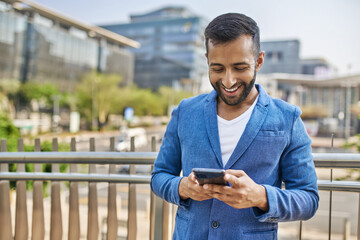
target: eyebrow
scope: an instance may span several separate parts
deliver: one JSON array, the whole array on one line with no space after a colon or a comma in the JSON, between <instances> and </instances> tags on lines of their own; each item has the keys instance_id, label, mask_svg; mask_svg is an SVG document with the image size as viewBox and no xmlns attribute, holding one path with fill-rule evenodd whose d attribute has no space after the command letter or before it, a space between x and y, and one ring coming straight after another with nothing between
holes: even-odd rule
<instances>
[{"instance_id":1,"label":"eyebrow","mask_svg":"<svg viewBox=\"0 0 360 240\"><path fill-rule=\"evenodd\" d=\"M232 64L234 66L245 65L249 66L250 64L246 62L241 62Z\"/></svg>"},{"instance_id":2,"label":"eyebrow","mask_svg":"<svg viewBox=\"0 0 360 240\"><path fill-rule=\"evenodd\" d=\"M217 63L212 63L211 62L210 67L215 66L221 66L222 67L224 65Z\"/></svg>"},{"instance_id":3,"label":"eyebrow","mask_svg":"<svg viewBox=\"0 0 360 240\"><path fill-rule=\"evenodd\" d=\"M237 62L239 63L234 63L231 65L235 66L239 66L244 65L249 66L250 64L246 62ZM215 66L224 66L222 64L218 63L212 63L211 62L210 67Z\"/></svg>"}]
</instances>

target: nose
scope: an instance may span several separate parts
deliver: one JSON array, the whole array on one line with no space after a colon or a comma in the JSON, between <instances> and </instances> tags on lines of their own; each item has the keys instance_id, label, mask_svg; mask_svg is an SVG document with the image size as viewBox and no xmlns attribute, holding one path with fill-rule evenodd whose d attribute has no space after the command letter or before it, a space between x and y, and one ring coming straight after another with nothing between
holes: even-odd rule
<instances>
[{"instance_id":1,"label":"nose","mask_svg":"<svg viewBox=\"0 0 360 240\"><path fill-rule=\"evenodd\" d=\"M229 71L226 71L225 76L223 79L222 83L226 88L230 88L236 84L236 78L232 71L231 70L227 70Z\"/></svg>"}]
</instances>

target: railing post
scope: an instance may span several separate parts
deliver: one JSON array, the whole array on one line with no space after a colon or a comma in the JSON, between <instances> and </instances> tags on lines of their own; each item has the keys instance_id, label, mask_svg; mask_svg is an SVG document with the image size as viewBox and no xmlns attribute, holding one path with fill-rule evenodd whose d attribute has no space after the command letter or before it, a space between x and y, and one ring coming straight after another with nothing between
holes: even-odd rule
<instances>
[{"instance_id":1,"label":"railing post","mask_svg":"<svg viewBox=\"0 0 360 240\"><path fill-rule=\"evenodd\" d=\"M128 240L136 240L137 229L137 225L136 212L137 211L136 206L136 185L132 183L129 184L128 201ZM131 136L131 152L135 152L135 138ZM130 164L129 169L129 173L130 175L135 174L135 166L132 164Z\"/></svg>"},{"instance_id":2,"label":"railing post","mask_svg":"<svg viewBox=\"0 0 360 240\"><path fill-rule=\"evenodd\" d=\"M51 186L51 208L50 229L50 239L53 240L61 240L62 238L62 214L61 210L60 189L60 184L61 183L52 181ZM57 153L58 149L58 143L57 138L53 138L52 147L52 151ZM51 168L53 173L59 173L59 164L58 164L53 163Z\"/></svg>"},{"instance_id":3,"label":"railing post","mask_svg":"<svg viewBox=\"0 0 360 240\"><path fill-rule=\"evenodd\" d=\"M171 234L173 234L175 226L176 215L178 207L178 206L173 204L171 205L172 207L172 211L171 209L172 213L172 219L171 219L172 221Z\"/></svg>"},{"instance_id":4,"label":"railing post","mask_svg":"<svg viewBox=\"0 0 360 240\"><path fill-rule=\"evenodd\" d=\"M160 198L156 196L155 197L155 214L154 219L155 224L154 229L154 239L157 240L164 240L163 235L163 207L164 201Z\"/></svg>"},{"instance_id":5,"label":"railing post","mask_svg":"<svg viewBox=\"0 0 360 240\"><path fill-rule=\"evenodd\" d=\"M33 204L32 225L32 240L40 240L44 239L45 235L44 215L43 198L43 182L41 181L34 181L33 184ZM35 139L35 146L34 151L36 152L40 152L41 150L40 139L36 138L38 139ZM34 172L42 172L42 164L34 164Z\"/></svg>"},{"instance_id":6,"label":"railing post","mask_svg":"<svg viewBox=\"0 0 360 240\"><path fill-rule=\"evenodd\" d=\"M97 184L95 183L89 182L88 204L88 220L87 239L90 240L97 240L98 238L99 233L98 212L98 207L97 188ZM90 142L90 151L93 152L95 151L95 139L91 137ZM96 173L96 165L94 164L89 164L89 173Z\"/></svg>"},{"instance_id":7,"label":"railing post","mask_svg":"<svg viewBox=\"0 0 360 240\"><path fill-rule=\"evenodd\" d=\"M168 240L169 238L169 231L170 213L170 203L164 200L163 203L163 231L162 235L163 235L162 239L164 240Z\"/></svg>"},{"instance_id":8,"label":"railing post","mask_svg":"<svg viewBox=\"0 0 360 240\"><path fill-rule=\"evenodd\" d=\"M16 203L15 224L15 239L18 240L28 240L28 220L26 199L26 181L17 181L16 184ZM19 140L18 138L18 152L22 152L24 151L24 147L23 140L21 137ZM25 164L21 163L23 164L17 164L17 172L24 172L26 171L25 166Z\"/></svg>"},{"instance_id":9,"label":"railing post","mask_svg":"<svg viewBox=\"0 0 360 240\"><path fill-rule=\"evenodd\" d=\"M151 193L151 200L150 219L151 223L150 228L150 240L164 240L164 212L163 212L165 207L164 206L165 201L158 197L152 192ZM156 151L156 144L154 136L152 139L152 151ZM153 171L153 166L152 169Z\"/></svg>"},{"instance_id":10,"label":"railing post","mask_svg":"<svg viewBox=\"0 0 360 240\"><path fill-rule=\"evenodd\" d=\"M116 195L116 184L114 183L109 183L108 190L108 207L107 228L107 240L116 240L117 238L117 233L118 227L117 216ZM110 141L110 151L113 152L115 151L115 138L111 136ZM115 165L111 166L109 166L109 174L113 174L116 173Z\"/></svg>"},{"instance_id":11,"label":"railing post","mask_svg":"<svg viewBox=\"0 0 360 240\"><path fill-rule=\"evenodd\" d=\"M161 205L162 207L162 222L161 226L159 225L155 227L159 228L156 230L159 231L159 229L163 229L161 231L161 239L165 240L169 239L170 232L169 232L170 212L170 203L163 201ZM155 200L156 196L151 192L151 211L153 211L156 209L155 204ZM156 151L156 144L155 137L152 137L152 143L151 141L152 147L152 151ZM155 237L154 234L155 225L153 224L154 225L150 225L150 233L151 233L150 237ZM152 219L149 221L155 221L155 219L154 213L151 214ZM154 239L159 239L158 236ZM160 219L156 219L158 222L159 220ZM156 213L159 214L159 212ZM156 234L159 235L159 234L160 233Z\"/></svg>"},{"instance_id":12,"label":"railing post","mask_svg":"<svg viewBox=\"0 0 360 240\"><path fill-rule=\"evenodd\" d=\"M155 203L155 198L156 198L155 194L151 191L150 196L150 222L149 239L151 240L155 240ZM151 143L151 151L154 152L156 151L156 140L154 136L152 136ZM153 171L154 167L152 164L151 168L151 172Z\"/></svg>"},{"instance_id":13,"label":"railing post","mask_svg":"<svg viewBox=\"0 0 360 240\"><path fill-rule=\"evenodd\" d=\"M172 221L172 215L170 219L170 209L172 209L170 203L167 202L161 199L152 193L151 194L151 212L150 217L151 215L150 221L152 222L150 226L150 239L157 239L155 240L161 239L165 240L169 239L170 234L171 234L170 230L170 226L169 224L171 219L171 223ZM155 146L155 138L153 138L152 141L152 151L156 151Z\"/></svg>"},{"instance_id":14,"label":"railing post","mask_svg":"<svg viewBox=\"0 0 360 240\"><path fill-rule=\"evenodd\" d=\"M348 217L345 217L344 221L344 225L343 240L350 240L351 230L351 225L350 221Z\"/></svg>"},{"instance_id":15,"label":"railing post","mask_svg":"<svg viewBox=\"0 0 360 240\"><path fill-rule=\"evenodd\" d=\"M9 181L5 180L1 181L0 182L0 235L0 239L3 240L8 240L12 239L12 228L11 221L10 200L10 192ZM6 152L7 150L7 144L5 139L1 139L1 152ZM1 164L0 167L0 171L3 172L8 172L8 164Z\"/></svg>"},{"instance_id":16,"label":"railing post","mask_svg":"<svg viewBox=\"0 0 360 240\"><path fill-rule=\"evenodd\" d=\"M78 183L76 182L70 182L70 186L69 209L69 216L68 239L71 240L79 240L80 238L80 223L79 204L79 200ZM71 149L69 149L73 152L76 152L76 143L75 138L72 138L71 141ZM73 173L77 173L77 165L75 164L71 164L70 167L70 172Z\"/></svg>"}]
</instances>

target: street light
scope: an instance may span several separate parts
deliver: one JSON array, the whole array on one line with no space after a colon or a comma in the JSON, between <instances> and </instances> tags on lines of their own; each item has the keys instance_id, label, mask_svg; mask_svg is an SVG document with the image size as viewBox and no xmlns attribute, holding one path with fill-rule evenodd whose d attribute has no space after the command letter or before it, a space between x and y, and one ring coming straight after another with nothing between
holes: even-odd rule
<instances>
[{"instance_id":1,"label":"street light","mask_svg":"<svg viewBox=\"0 0 360 240\"><path fill-rule=\"evenodd\" d=\"M61 117L60 119L60 114L59 101L61 97L60 95L54 95L52 96L53 104L53 122L52 124L53 132L58 132L58 128L59 124Z\"/></svg>"},{"instance_id":2,"label":"street light","mask_svg":"<svg viewBox=\"0 0 360 240\"><path fill-rule=\"evenodd\" d=\"M97 77L93 78L92 79L91 85L92 89L92 127L93 131L95 128L97 131L98 127L98 118L97 120L98 112L98 104L97 89L97 85L100 81L101 80Z\"/></svg>"},{"instance_id":3,"label":"street light","mask_svg":"<svg viewBox=\"0 0 360 240\"><path fill-rule=\"evenodd\" d=\"M345 103L346 109L345 115L346 113L345 120L345 136L347 140L350 136L351 132L350 133L351 117L351 110L350 112L351 106L351 87L350 76L351 66L349 63L348 68L348 77L346 80L346 99Z\"/></svg>"}]
</instances>

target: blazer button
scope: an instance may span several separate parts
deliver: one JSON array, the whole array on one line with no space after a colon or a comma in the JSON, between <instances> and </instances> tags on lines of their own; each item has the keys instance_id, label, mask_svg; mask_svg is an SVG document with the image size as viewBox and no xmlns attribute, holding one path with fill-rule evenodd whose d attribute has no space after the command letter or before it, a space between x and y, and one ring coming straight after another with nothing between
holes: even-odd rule
<instances>
[{"instance_id":1,"label":"blazer button","mask_svg":"<svg viewBox=\"0 0 360 240\"><path fill-rule=\"evenodd\" d=\"M219 222L215 221L212 221L211 225L213 229L214 228L215 229L219 227Z\"/></svg>"}]
</instances>

